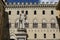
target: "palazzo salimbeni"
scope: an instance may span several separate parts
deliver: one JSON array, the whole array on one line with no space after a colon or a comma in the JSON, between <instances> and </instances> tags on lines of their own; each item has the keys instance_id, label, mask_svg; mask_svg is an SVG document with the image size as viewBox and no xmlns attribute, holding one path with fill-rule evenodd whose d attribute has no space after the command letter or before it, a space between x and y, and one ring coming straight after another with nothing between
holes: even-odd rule
<instances>
[{"instance_id":1,"label":"palazzo salimbeni","mask_svg":"<svg viewBox=\"0 0 60 40\"><path fill-rule=\"evenodd\" d=\"M10 40L60 40L60 31L59 27L60 29L56 15L57 16L58 16L57 9L56 11L56 6L58 3L58 1L53 0L55 1L50 0L45 2L46 1L38 0L3 0L6 5L5 10L8 14L9 18L9 26L10 36Z\"/></svg>"}]
</instances>

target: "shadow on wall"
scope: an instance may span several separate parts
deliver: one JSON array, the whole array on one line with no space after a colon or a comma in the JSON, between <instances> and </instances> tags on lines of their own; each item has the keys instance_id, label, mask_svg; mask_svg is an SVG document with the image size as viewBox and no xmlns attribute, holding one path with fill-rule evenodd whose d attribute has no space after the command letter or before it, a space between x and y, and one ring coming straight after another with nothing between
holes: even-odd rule
<instances>
[{"instance_id":1,"label":"shadow on wall","mask_svg":"<svg viewBox=\"0 0 60 40\"><path fill-rule=\"evenodd\" d=\"M9 40L10 38L9 27L9 22L8 13L6 12L4 12L3 17L4 22L3 31L3 36L2 40Z\"/></svg>"},{"instance_id":2,"label":"shadow on wall","mask_svg":"<svg viewBox=\"0 0 60 40\"><path fill-rule=\"evenodd\" d=\"M60 18L57 17L59 16L56 16L59 27L59 32L60 30Z\"/></svg>"}]
</instances>

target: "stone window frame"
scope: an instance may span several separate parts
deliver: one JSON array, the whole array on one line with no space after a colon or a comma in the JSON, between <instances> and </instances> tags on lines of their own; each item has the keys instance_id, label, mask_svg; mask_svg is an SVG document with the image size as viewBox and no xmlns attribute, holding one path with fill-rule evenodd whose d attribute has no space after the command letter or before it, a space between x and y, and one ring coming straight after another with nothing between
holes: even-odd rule
<instances>
[{"instance_id":1,"label":"stone window frame","mask_svg":"<svg viewBox=\"0 0 60 40\"><path fill-rule=\"evenodd\" d=\"M56 28L56 23L55 19L51 19L51 28Z\"/></svg>"},{"instance_id":2,"label":"stone window frame","mask_svg":"<svg viewBox=\"0 0 60 40\"><path fill-rule=\"evenodd\" d=\"M29 24L28 20L25 20L25 24L24 22L25 28L29 28Z\"/></svg>"},{"instance_id":3,"label":"stone window frame","mask_svg":"<svg viewBox=\"0 0 60 40\"><path fill-rule=\"evenodd\" d=\"M33 28L38 28L38 23L36 19L34 19L33 22Z\"/></svg>"},{"instance_id":4,"label":"stone window frame","mask_svg":"<svg viewBox=\"0 0 60 40\"><path fill-rule=\"evenodd\" d=\"M44 18L42 21L42 28L47 28L47 22Z\"/></svg>"}]
</instances>

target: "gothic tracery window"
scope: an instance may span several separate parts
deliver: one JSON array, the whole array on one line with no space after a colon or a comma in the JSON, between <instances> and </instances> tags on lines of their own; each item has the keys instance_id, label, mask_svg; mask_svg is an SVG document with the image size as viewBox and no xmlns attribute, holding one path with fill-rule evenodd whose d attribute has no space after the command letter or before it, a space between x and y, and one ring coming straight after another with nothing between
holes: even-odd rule
<instances>
[{"instance_id":1,"label":"gothic tracery window","mask_svg":"<svg viewBox=\"0 0 60 40\"><path fill-rule=\"evenodd\" d=\"M42 28L47 28L47 25L46 20L43 20L42 24Z\"/></svg>"},{"instance_id":2,"label":"gothic tracery window","mask_svg":"<svg viewBox=\"0 0 60 40\"><path fill-rule=\"evenodd\" d=\"M27 28L29 27L29 22L26 20L25 24L24 22L25 28Z\"/></svg>"},{"instance_id":3,"label":"gothic tracery window","mask_svg":"<svg viewBox=\"0 0 60 40\"><path fill-rule=\"evenodd\" d=\"M56 26L55 20L52 20L51 24L51 28L55 28Z\"/></svg>"},{"instance_id":4,"label":"gothic tracery window","mask_svg":"<svg viewBox=\"0 0 60 40\"><path fill-rule=\"evenodd\" d=\"M37 28L38 26L38 24L36 20L34 20L33 24L33 28Z\"/></svg>"}]
</instances>

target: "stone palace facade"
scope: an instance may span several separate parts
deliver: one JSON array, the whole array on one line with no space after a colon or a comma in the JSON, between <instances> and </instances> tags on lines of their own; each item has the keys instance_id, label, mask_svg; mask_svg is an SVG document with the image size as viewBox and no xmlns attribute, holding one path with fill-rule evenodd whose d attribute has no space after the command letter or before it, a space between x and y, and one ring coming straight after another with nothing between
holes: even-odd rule
<instances>
[{"instance_id":1,"label":"stone palace facade","mask_svg":"<svg viewBox=\"0 0 60 40\"><path fill-rule=\"evenodd\" d=\"M26 0L2 0L5 2L6 6L5 5L5 10L8 14L9 18L9 24L10 36L10 40L60 40L60 33L59 26L57 21L58 21L56 17L57 15L58 17L58 13L56 9L56 5L59 3L57 2L52 3L54 2L40 2L42 3L38 2L41 0L28 0L30 1Z\"/></svg>"}]
</instances>

